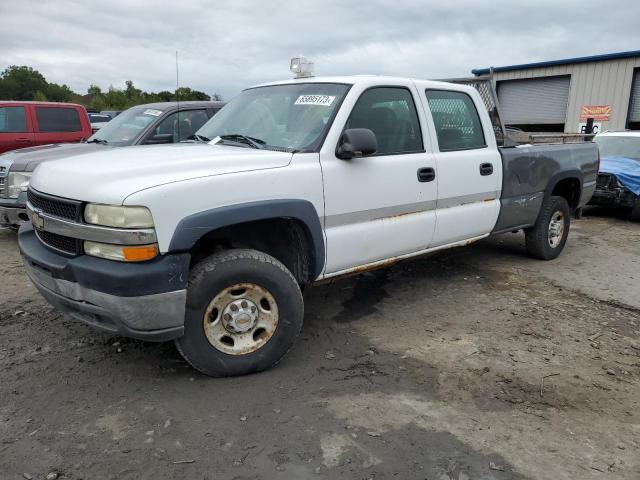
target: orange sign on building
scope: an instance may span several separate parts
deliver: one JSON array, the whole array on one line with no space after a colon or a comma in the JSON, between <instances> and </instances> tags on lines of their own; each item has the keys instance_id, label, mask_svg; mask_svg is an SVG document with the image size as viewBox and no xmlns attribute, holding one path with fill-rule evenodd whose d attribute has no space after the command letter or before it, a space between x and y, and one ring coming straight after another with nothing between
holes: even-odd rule
<instances>
[{"instance_id":1,"label":"orange sign on building","mask_svg":"<svg viewBox=\"0 0 640 480\"><path fill-rule=\"evenodd\" d=\"M588 118L592 118L596 121L609 121L610 119L612 109L611 105L583 105L581 110L580 121L585 122Z\"/></svg>"}]
</instances>

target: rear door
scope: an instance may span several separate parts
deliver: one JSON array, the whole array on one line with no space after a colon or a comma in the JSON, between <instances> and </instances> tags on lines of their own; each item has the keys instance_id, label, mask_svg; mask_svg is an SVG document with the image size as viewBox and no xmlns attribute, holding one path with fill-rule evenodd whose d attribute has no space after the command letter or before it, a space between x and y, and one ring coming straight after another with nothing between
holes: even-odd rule
<instances>
[{"instance_id":1,"label":"rear door","mask_svg":"<svg viewBox=\"0 0 640 480\"><path fill-rule=\"evenodd\" d=\"M24 105L4 104L0 104L0 153L34 145L34 136L29 119L28 110Z\"/></svg>"},{"instance_id":2,"label":"rear door","mask_svg":"<svg viewBox=\"0 0 640 480\"><path fill-rule=\"evenodd\" d=\"M85 120L80 116L83 112L85 118L87 114L72 106L59 106L53 104L49 105L34 105L36 123L35 134L35 141L36 145L41 145L55 143L68 143L79 142L84 138L89 136L84 124L88 122L88 116Z\"/></svg>"},{"instance_id":3,"label":"rear door","mask_svg":"<svg viewBox=\"0 0 640 480\"><path fill-rule=\"evenodd\" d=\"M434 150L438 175L438 192L435 233L431 246L435 247L470 239L488 234L494 227L499 213L500 205L499 201L502 179L502 163L491 127L491 122L479 96L462 91L427 88L421 92L425 97L426 110L430 117L430 127L437 144Z\"/></svg>"}]
</instances>

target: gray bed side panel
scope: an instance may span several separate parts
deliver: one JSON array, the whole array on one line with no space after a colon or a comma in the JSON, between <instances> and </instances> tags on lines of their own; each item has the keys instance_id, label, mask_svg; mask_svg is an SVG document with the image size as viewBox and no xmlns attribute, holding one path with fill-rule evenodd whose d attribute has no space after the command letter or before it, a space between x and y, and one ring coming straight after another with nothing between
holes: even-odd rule
<instances>
[{"instance_id":1,"label":"gray bed side panel","mask_svg":"<svg viewBox=\"0 0 640 480\"><path fill-rule=\"evenodd\" d=\"M518 228L528 227L535 224L539 212L544 198L544 192L529 194L525 194L507 198L502 198L500 211L498 219L492 233L500 233Z\"/></svg>"},{"instance_id":2,"label":"gray bed side panel","mask_svg":"<svg viewBox=\"0 0 640 480\"><path fill-rule=\"evenodd\" d=\"M595 181L597 174L597 146L591 142L567 144L539 145L515 148L500 148L503 166L503 181L501 199L501 210L493 233L534 225L537 218L544 196L550 193L555 183L563 178L577 176L582 184Z\"/></svg>"}]
</instances>

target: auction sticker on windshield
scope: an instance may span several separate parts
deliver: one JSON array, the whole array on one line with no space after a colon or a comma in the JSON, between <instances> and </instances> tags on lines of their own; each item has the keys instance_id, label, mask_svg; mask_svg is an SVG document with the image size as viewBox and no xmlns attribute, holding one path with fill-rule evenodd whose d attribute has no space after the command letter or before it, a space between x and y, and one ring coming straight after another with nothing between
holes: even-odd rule
<instances>
[{"instance_id":1,"label":"auction sticker on windshield","mask_svg":"<svg viewBox=\"0 0 640 480\"><path fill-rule=\"evenodd\" d=\"M160 110L152 109L148 109L143 112L143 113L149 115L155 116L156 117L162 114L162 111Z\"/></svg>"},{"instance_id":2,"label":"auction sticker on windshield","mask_svg":"<svg viewBox=\"0 0 640 480\"><path fill-rule=\"evenodd\" d=\"M297 105L309 105L330 106L336 98L335 96L321 95L300 95L294 104Z\"/></svg>"}]
</instances>

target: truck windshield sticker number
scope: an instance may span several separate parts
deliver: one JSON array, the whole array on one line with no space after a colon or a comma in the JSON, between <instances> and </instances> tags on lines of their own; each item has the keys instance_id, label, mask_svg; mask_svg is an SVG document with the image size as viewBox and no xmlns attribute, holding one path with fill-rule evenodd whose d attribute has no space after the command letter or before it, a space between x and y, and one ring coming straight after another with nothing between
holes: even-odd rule
<instances>
[{"instance_id":1,"label":"truck windshield sticker number","mask_svg":"<svg viewBox=\"0 0 640 480\"><path fill-rule=\"evenodd\" d=\"M295 101L295 105L312 105L327 106L331 106L336 97L335 96L321 95L302 95Z\"/></svg>"},{"instance_id":2,"label":"truck windshield sticker number","mask_svg":"<svg viewBox=\"0 0 640 480\"><path fill-rule=\"evenodd\" d=\"M162 114L162 111L160 110L152 109L148 109L143 112L143 113L149 115L155 116L156 117Z\"/></svg>"}]
</instances>

